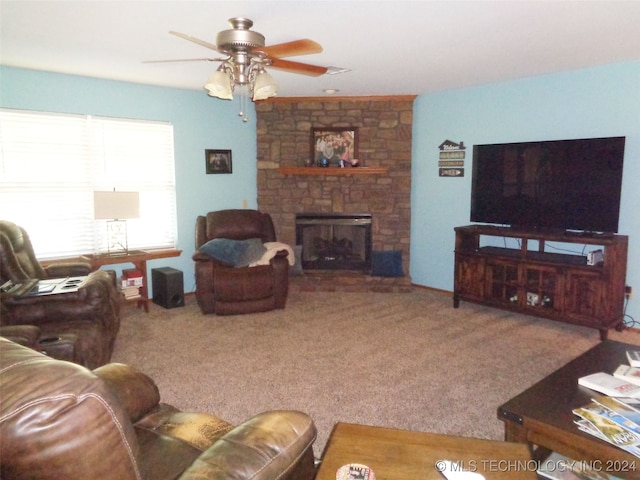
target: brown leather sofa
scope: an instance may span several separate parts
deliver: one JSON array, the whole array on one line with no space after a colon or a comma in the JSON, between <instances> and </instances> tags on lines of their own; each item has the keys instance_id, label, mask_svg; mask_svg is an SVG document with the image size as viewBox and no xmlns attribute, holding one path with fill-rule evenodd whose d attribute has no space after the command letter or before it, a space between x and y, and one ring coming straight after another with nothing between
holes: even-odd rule
<instances>
[{"instance_id":1,"label":"brown leather sofa","mask_svg":"<svg viewBox=\"0 0 640 480\"><path fill-rule=\"evenodd\" d=\"M195 262L196 288L196 298L202 312L222 315L252 313L285 308L289 285L289 252L285 249L279 251L270 260L268 265L248 266L233 266L212 257L201 250L204 245L215 239L224 239L236 241L244 241L252 239L260 239L263 244L276 241L275 227L270 215L256 210L244 209L228 209L208 213L204 216L198 216L196 222L196 252L192 257Z\"/></svg>"},{"instance_id":2,"label":"brown leather sofa","mask_svg":"<svg viewBox=\"0 0 640 480\"><path fill-rule=\"evenodd\" d=\"M41 337L41 333L38 327L31 325L11 325L9 326L0 326L0 336L18 344L32 348L36 348L36 344Z\"/></svg>"},{"instance_id":3,"label":"brown leather sofa","mask_svg":"<svg viewBox=\"0 0 640 480\"><path fill-rule=\"evenodd\" d=\"M213 415L181 412L169 405L161 403L158 389L151 378L123 364L109 364L92 371L73 363L56 360L0 337L0 380L3 398L0 404L0 436L2 443L0 454L0 476L3 480L34 479L45 480L76 479L124 480L277 479L312 479L315 473L312 446L316 436L315 424L307 415L297 411L272 411L259 414L236 427Z\"/></svg>"},{"instance_id":4,"label":"brown leather sofa","mask_svg":"<svg viewBox=\"0 0 640 480\"><path fill-rule=\"evenodd\" d=\"M82 352L78 345L78 336L74 334L62 334L54 336L43 336L40 328L34 325L10 325L6 326L0 326L0 336L19 344L33 349L39 352L56 359L68 361L80 364L84 363L82 356Z\"/></svg>"},{"instance_id":5,"label":"brown leather sofa","mask_svg":"<svg viewBox=\"0 0 640 480\"><path fill-rule=\"evenodd\" d=\"M86 280L81 288L74 292L52 295L17 297L9 293L1 293L2 314L0 318L0 325L34 325L40 329L42 339L58 339L58 347L62 347L59 342L70 344L75 351L71 356L77 362L90 368L95 368L108 362L111 357L120 325L120 297L115 286L113 276L105 271L92 271L89 264L78 262L65 263L60 262L44 268L36 258L27 232L14 223L0 220L0 285L6 282L23 283L35 279L62 278L70 276L87 276ZM66 353L64 359L71 359Z\"/></svg>"}]
</instances>

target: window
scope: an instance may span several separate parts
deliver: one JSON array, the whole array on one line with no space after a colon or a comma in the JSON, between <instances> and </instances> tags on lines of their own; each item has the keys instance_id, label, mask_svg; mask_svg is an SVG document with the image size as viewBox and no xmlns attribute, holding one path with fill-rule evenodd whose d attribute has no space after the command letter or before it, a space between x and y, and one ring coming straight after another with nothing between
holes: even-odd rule
<instances>
[{"instance_id":1,"label":"window","mask_svg":"<svg viewBox=\"0 0 640 480\"><path fill-rule=\"evenodd\" d=\"M137 191L140 195L140 218L127 220L129 248L175 248L177 234L173 126L167 123L87 116L56 114L0 109L0 218L15 222L27 230L39 258L52 258L106 251L106 220L93 220L93 191Z\"/></svg>"}]
</instances>

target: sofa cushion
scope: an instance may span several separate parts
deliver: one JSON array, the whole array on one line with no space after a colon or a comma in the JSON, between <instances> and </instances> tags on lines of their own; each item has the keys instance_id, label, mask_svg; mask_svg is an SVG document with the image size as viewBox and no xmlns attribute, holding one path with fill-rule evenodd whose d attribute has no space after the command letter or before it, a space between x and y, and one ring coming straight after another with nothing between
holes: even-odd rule
<instances>
[{"instance_id":1,"label":"sofa cushion","mask_svg":"<svg viewBox=\"0 0 640 480\"><path fill-rule=\"evenodd\" d=\"M238 240L222 238L217 238L209 241L202 245L199 250L226 265L234 267L240 267L247 266L254 261L259 260L266 250L262 244L262 240L258 238L254 238L243 240Z\"/></svg>"}]
</instances>

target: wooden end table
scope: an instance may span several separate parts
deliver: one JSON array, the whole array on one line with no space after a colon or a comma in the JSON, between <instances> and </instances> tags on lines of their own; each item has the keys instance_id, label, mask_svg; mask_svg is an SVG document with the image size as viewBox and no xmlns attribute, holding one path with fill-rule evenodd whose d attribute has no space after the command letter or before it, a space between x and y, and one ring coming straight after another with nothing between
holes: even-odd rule
<instances>
[{"instance_id":1,"label":"wooden end table","mask_svg":"<svg viewBox=\"0 0 640 480\"><path fill-rule=\"evenodd\" d=\"M438 460L450 460L460 462L461 467L484 475L487 480L533 480L537 478L535 465L526 446L521 444L409 431L344 423L337 423L334 428L323 454L321 465L316 476L316 480L335 480L337 471L341 466L351 463L365 464L373 470L379 480L405 480L409 479L432 480L445 480L438 470Z\"/></svg>"},{"instance_id":2,"label":"wooden end table","mask_svg":"<svg viewBox=\"0 0 640 480\"><path fill-rule=\"evenodd\" d=\"M143 284L140 288L140 297L132 300L137 302L137 307L143 306L146 313L149 312L148 283L147 266L147 261L164 258L179 257L183 250L173 249L163 249L161 250L132 250L125 254L86 254L81 256L79 260L91 263L92 269L97 269L105 265L111 265L129 263L133 264L136 268L142 272Z\"/></svg>"},{"instance_id":3,"label":"wooden end table","mask_svg":"<svg viewBox=\"0 0 640 480\"><path fill-rule=\"evenodd\" d=\"M578 378L592 373L601 372L611 373L621 364L627 364L626 349L639 349L640 346L607 340L600 343L498 408L498 418L505 422L505 441L528 443L534 459L541 459L551 451L555 451L576 460L582 460L592 463L594 467L605 473L624 478L640 478L640 459L591 435L580 431L574 423L573 409L588 404L592 398L601 394L589 389L578 385Z\"/></svg>"}]
</instances>

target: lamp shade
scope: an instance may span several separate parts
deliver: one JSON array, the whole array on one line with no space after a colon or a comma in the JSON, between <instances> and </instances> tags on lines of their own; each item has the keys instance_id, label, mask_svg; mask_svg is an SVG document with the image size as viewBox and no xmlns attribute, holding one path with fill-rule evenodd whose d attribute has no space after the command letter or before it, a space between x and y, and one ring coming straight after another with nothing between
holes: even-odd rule
<instances>
[{"instance_id":1,"label":"lamp shade","mask_svg":"<svg viewBox=\"0 0 640 480\"><path fill-rule=\"evenodd\" d=\"M267 71L262 68L256 74L253 90L253 99L254 101L266 99L277 95L278 89L279 87L277 83Z\"/></svg>"},{"instance_id":2,"label":"lamp shade","mask_svg":"<svg viewBox=\"0 0 640 480\"><path fill-rule=\"evenodd\" d=\"M94 191L94 219L124 219L139 218L140 214L140 209L139 192Z\"/></svg>"},{"instance_id":3,"label":"lamp shade","mask_svg":"<svg viewBox=\"0 0 640 480\"><path fill-rule=\"evenodd\" d=\"M208 90L208 95L224 99L232 99L232 93L231 78L229 74L224 71L224 69L219 69L212 74L204 88Z\"/></svg>"}]
</instances>

